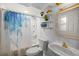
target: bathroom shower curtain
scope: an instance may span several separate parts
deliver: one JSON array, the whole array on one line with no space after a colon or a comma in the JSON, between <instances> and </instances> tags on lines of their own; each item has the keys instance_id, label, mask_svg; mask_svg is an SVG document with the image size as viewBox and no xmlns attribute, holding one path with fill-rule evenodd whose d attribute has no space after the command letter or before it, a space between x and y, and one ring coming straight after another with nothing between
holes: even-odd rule
<instances>
[{"instance_id":1,"label":"bathroom shower curtain","mask_svg":"<svg viewBox=\"0 0 79 59\"><path fill-rule=\"evenodd\" d=\"M31 42L30 38L31 40L30 35L30 22L29 17L31 17L25 14L12 11L4 10L0 11L2 12L2 16L0 17L2 17L1 21L2 19L1 23L2 21L1 25L2 23L1 28L1 32L2 30L1 35L2 35L1 40L2 41L1 44L1 49L3 54L6 53L11 53L11 51L14 51L19 49L23 49L27 48L31 46Z\"/></svg>"}]
</instances>

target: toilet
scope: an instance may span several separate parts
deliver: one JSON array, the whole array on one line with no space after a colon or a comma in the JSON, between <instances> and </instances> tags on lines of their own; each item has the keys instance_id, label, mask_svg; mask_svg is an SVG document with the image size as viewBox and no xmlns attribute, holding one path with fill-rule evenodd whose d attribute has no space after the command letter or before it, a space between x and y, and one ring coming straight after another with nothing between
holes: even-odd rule
<instances>
[{"instance_id":1,"label":"toilet","mask_svg":"<svg viewBox=\"0 0 79 59\"><path fill-rule=\"evenodd\" d=\"M37 46L32 47L26 50L26 55L29 56L42 56L43 55L43 51L46 51L48 43L48 40L45 40L39 39L39 45Z\"/></svg>"}]
</instances>

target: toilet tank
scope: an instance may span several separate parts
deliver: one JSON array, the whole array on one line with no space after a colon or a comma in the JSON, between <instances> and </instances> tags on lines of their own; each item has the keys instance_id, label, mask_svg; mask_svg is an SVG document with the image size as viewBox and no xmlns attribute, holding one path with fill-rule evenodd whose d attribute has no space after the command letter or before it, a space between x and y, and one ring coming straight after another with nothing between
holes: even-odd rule
<instances>
[{"instance_id":1,"label":"toilet tank","mask_svg":"<svg viewBox=\"0 0 79 59\"><path fill-rule=\"evenodd\" d=\"M44 50L46 50L48 45L48 40L43 39L39 39L39 46Z\"/></svg>"}]
</instances>

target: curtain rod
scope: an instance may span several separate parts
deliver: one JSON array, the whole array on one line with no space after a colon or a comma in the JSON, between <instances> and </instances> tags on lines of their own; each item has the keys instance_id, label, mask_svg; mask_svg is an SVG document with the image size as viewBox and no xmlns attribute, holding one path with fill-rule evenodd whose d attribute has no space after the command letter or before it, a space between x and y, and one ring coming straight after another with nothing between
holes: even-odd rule
<instances>
[{"instance_id":1,"label":"curtain rod","mask_svg":"<svg viewBox=\"0 0 79 59\"><path fill-rule=\"evenodd\" d=\"M43 17L32 15L24 13L11 10L2 8L0 8L0 10L3 10L10 11L22 14L34 17L42 18Z\"/></svg>"}]
</instances>

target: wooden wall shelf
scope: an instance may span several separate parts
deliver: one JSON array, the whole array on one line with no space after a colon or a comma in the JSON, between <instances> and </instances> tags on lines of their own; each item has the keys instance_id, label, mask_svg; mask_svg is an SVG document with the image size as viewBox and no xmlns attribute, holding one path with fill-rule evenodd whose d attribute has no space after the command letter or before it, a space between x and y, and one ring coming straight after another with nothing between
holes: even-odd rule
<instances>
[{"instance_id":1,"label":"wooden wall shelf","mask_svg":"<svg viewBox=\"0 0 79 59\"><path fill-rule=\"evenodd\" d=\"M59 14L72 10L76 8L79 8L79 3L76 4L68 8L64 9L61 11L60 11L57 13L55 14Z\"/></svg>"}]
</instances>

